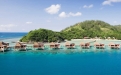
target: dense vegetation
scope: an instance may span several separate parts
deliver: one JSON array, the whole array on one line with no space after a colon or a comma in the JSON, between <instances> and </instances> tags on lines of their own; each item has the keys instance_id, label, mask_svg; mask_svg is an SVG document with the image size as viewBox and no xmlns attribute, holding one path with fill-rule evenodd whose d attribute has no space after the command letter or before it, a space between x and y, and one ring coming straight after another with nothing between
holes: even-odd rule
<instances>
[{"instance_id":1,"label":"dense vegetation","mask_svg":"<svg viewBox=\"0 0 121 75\"><path fill-rule=\"evenodd\" d=\"M60 34L59 32L55 32L51 30L43 29L39 28L41 29L31 31L25 36L21 39L19 40L25 42L30 42L31 40L31 42L35 41L40 42L53 42L60 41L64 41L64 39Z\"/></svg>"},{"instance_id":2,"label":"dense vegetation","mask_svg":"<svg viewBox=\"0 0 121 75\"><path fill-rule=\"evenodd\" d=\"M48 42L63 41L65 39L69 40L74 39L80 39L86 37L94 38L97 37L104 38L108 37L113 38L115 37L117 39L121 39L121 25L117 25L113 26L109 24L102 21L96 20L88 20L90 21L86 21L78 23L72 26L68 27L63 30L59 32L55 32L51 30L44 29L40 29L31 31L19 41L39 41Z\"/></svg>"},{"instance_id":3,"label":"dense vegetation","mask_svg":"<svg viewBox=\"0 0 121 75\"><path fill-rule=\"evenodd\" d=\"M68 39L76 38L91 37L89 38L101 37L102 38L109 37L113 38L114 37L118 39L121 39L121 25L117 25L113 26L109 24L102 21L96 20L97 21L93 20L92 20L90 21L86 21L79 23L78 23L63 30L60 32L66 33L66 37L64 38L70 38Z\"/></svg>"}]
</instances>

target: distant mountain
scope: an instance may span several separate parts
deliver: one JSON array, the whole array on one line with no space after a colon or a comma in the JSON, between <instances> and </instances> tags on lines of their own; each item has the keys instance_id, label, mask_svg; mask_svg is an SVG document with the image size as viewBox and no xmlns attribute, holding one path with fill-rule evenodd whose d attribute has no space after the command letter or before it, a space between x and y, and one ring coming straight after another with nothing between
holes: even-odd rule
<instances>
[{"instance_id":1,"label":"distant mountain","mask_svg":"<svg viewBox=\"0 0 121 75\"><path fill-rule=\"evenodd\" d=\"M118 39L121 39L121 25L117 25L113 26L103 21L97 20L88 20L83 22L77 23L76 24L66 28L61 31L62 33L66 33L66 38L65 36L66 40L68 37L69 39L76 38L91 37L89 38L99 37L103 38L108 37L114 38L114 37Z\"/></svg>"},{"instance_id":2,"label":"distant mountain","mask_svg":"<svg viewBox=\"0 0 121 75\"><path fill-rule=\"evenodd\" d=\"M121 25L116 25L114 26L120 33L121 29Z\"/></svg>"},{"instance_id":3,"label":"distant mountain","mask_svg":"<svg viewBox=\"0 0 121 75\"><path fill-rule=\"evenodd\" d=\"M99 37L103 39L104 38L110 37L111 38L121 39L121 25L116 25L114 26L107 23L103 21L97 20L86 20L88 21L81 22L66 28L59 32L51 31L53 30L41 29L41 28L37 30L30 31L27 35L23 37L20 41L36 41L49 42L64 41L65 39L69 40L74 39L80 39L86 37L92 38Z\"/></svg>"}]
</instances>

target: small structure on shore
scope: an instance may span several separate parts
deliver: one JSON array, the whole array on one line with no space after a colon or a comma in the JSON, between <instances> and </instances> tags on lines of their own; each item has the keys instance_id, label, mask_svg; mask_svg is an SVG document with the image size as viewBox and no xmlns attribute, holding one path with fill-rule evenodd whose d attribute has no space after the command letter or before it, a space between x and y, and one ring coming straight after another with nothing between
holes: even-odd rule
<instances>
[{"instance_id":1,"label":"small structure on shore","mask_svg":"<svg viewBox=\"0 0 121 75\"><path fill-rule=\"evenodd\" d=\"M90 43L83 43L83 42L79 45L84 49L89 49L90 47Z\"/></svg>"},{"instance_id":2,"label":"small structure on shore","mask_svg":"<svg viewBox=\"0 0 121 75\"><path fill-rule=\"evenodd\" d=\"M120 48L120 44L118 44L110 43L109 46L111 49L119 49Z\"/></svg>"},{"instance_id":3,"label":"small structure on shore","mask_svg":"<svg viewBox=\"0 0 121 75\"><path fill-rule=\"evenodd\" d=\"M90 39L90 37L84 37L84 39Z\"/></svg>"},{"instance_id":4,"label":"small structure on shore","mask_svg":"<svg viewBox=\"0 0 121 75\"><path fill-rule=\"evenodd\" d=\"M111 37L106 38L109 40L111 40Z\"/></svg>"},{"instance_id":5,"label":"small structure on shore","mask_svg":"<svg viewBox=\"0 0 121 75\"><path fill-rule=\"evenodd\" d=\"M59 49L60 45L60 44L52 42L50 44L50 48L57 49Z\"/></svg>"},{"instance_id":6,"label":"small structure on shore","mask_svg":"<svg viewBox=\"0 0 121 75\"><path fill-rule=\"evenodd\" d=\"M17 42L15 46L15 49L20 50L26 50L26 46L28 45L21 43L23 42Z\"/></svg>"},{"instance_id":7,"label":"small structure on shore","mask_svg":"<svg viewBox=\"0 0 121 75\"><path fill-rule=\"evenodd\" d=\"M70 49L74 49L75 48L75 44L73 43L66 42L65 45L66 48Z\"/></svg>"},{"instance_id":8,"label":"small structure on shore","mask_svg":"<svg viewBox=\"0 0 121 75\"><path fill-rule=\"evenodd\" d=\"M0 51L4 51L3 52L8 49L9 45L9 43L1 42L0 43Z\"/></svg>"},{"instance_id":9,"label":"small structure on shore","mask_svg":"<svg viewBox=\"0 0 121 75\"><path fill-rule=\"evenodd\" d=\"M35 48L42 49L43 51L44 47L44 44L41 42L34 42L33 48L34 47Z\"/></svg>"},{"instance_id":10,"label":"small structure on shore","mask_svg":"<svg viewBox=\"0 0 121 75\"><path fill-rule=\"evenodd\" d=\"M105 47L105 45L100 43L95 42L97 43L94 44L95 48L100 49L104 49Z\"/></svg>"}]
</instances>

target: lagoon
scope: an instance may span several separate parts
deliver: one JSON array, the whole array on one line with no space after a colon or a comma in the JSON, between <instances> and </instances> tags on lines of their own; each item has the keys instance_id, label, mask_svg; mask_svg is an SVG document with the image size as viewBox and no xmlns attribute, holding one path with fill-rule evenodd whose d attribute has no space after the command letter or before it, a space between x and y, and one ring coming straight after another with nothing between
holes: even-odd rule
<instances>
[{"instance_id":1,"label":"lagoon","mask_svg":"<svg viewBox=\"0 0 121 75\"><path fill-rule=\"evenodd\" d=\"M120 68L121 70L121 51L119 50L113 50L109 51L104 51L88 52L84 51L78 52L71 51L67 52L60 52L56 51L50 52L34 51L14 52L16 51L12 52L0 53L0 65L1 63L0 70L0 74L3 75L38 75L109 75L120 75L121 73Z\"/></svg>"},{"instance_id":2,"label":"lagoon","mask_svg":"<svg viewBox=\"0 0 121 75\"><path fill-rule=\"evenodd\" d=\"M93 47L90 49L70 49L52 50L47 50L49 49L43 50L36 50L20 51L16 51L0 52L0 65L1 63L0 70L0 75L121 75L121 49L116 50L114 49L109 49L108 47L105 49L94 49ZM109 42L113 42L121 44L121 42L120 41L110 40L100 40L97 42L100 42L108 44ZM16 41L20 38L13 39L11 38L9 39L5 39L2 41L9 42L13 40ZM81 41L76 41L69 41L71 42L75 42L77 46L80 42ZM86 40L82 40L83 43ZM11 44L9 45L13 45L15 44ZM64 44L63 42L62 46Z\"/></svg>"}]
</instances>

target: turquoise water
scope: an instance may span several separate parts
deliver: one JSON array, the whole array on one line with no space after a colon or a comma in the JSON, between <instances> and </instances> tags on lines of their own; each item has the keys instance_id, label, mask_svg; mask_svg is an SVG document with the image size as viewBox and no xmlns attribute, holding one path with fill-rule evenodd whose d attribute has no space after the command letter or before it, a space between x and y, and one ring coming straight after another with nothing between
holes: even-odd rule
<instances>
[{"instance_id":1,"label":"turquoise water","mask_svg":"<svg viewBox=\"0 0 121 75\"><path fill-rule=\"evenodd\" d=\"M17 51L13 51L2 53L0 53L0 75L121 75L121 51L119 50L111 50L107 51L99 50L95 51L85 50L77 50L79 51L71 50L61 50L41 51L35 51L29 50L31 51L20 51L22 52Z\"/></svg>"},{"instance_id":2,"label":"turquoise water","mask_svg":"<svg viewBox=\"0 0 121 75\"><path fill-rule=\"evenodd\" d=\"M106 47L105 49L96 49L93 47L90 48L92 49L82 49L78 46L76 46L76 49L67 49L62 46L61 45L62 49L58 50L53 50L48 48L48 46L44 49L46 50L31 50L31 49L27 51L16 51L0 52L0 75L121 75L121 49L115 50L116 49L111 49L107 46ZM2 41L9 42L14 41L19 39L7 39L10 38L21 37L27 34L25 33L19 35L19 33L3 33L5 34L0 35L3 37L0 39L7 38ZM98 40L97 42L101 43L105 43L107 45L112 42L121 44L121 41L109 40ZM76 43L76 45L79 45L81 41L82 42L90 42L90 40L86 41L87 40L80 40L82 41L76 40L78 41L70 41ZM92 46L95 43L91 43ZM65 43L61 44L64 45L64 44ZM15 35L16 34L18 35ZM14 36L11 36L12 35ZM11 46L11 43L10 44Z\"/></svg>"}]
</instances>

